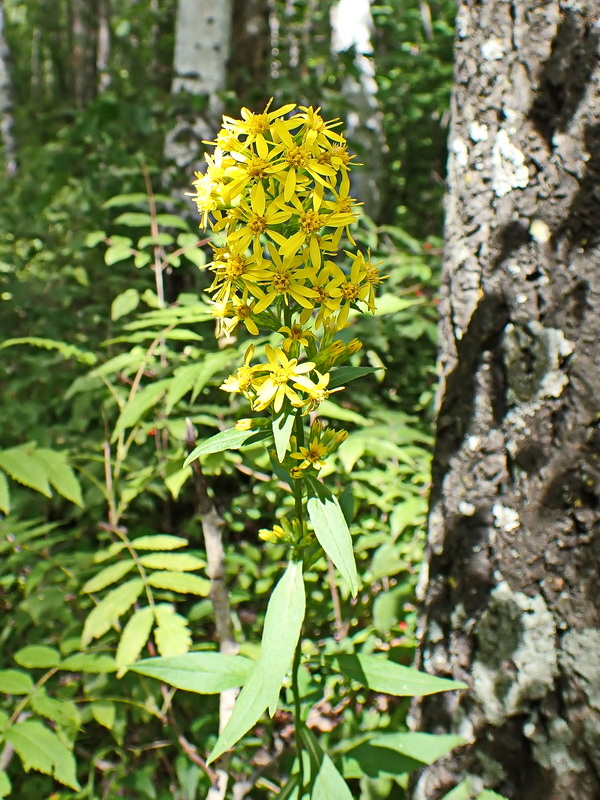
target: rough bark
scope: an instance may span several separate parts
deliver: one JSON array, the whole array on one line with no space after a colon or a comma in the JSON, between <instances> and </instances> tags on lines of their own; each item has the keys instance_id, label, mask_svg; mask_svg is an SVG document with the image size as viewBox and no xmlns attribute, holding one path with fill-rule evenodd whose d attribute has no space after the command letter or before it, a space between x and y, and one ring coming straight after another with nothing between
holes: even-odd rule
<instances>
[{"instance_id":1,"label":"rough bark","mask_svg":"<svg viewBox=\"0 0 600 800\"><path fill-rule=\"evenodd\" d=\"M215 134L216 122L222 112L222 103L219 93L225 90L228 64L231 48L232 0L179 0L177 9L174 63L173 95L182 92L205 97L207 101L207 111L201 116L190 119L186 108L182 108L175 125L166 138L165 155L181 168L187 168L197 159L202 140L211 138Z\"/></svg>"},{"instance_id":2,"label":"rough bark","mask_svg":"<svg viewBox=\"0 0 600 800\"><path fill-rule=\"evenodd\" d=\"M5 174L9 176L16 174L17 170L17 156L16 141L14 133L13 90L9 67L9 51L5 36L5 19L3 2L0 0L0 136L3 152L3 166Z\"/></svg>"},{"instance_id":3,"label":"rough bark","mask_svg":"<svg viewBox=\"0 0 600 800\"><path fill-rule=\"evenodd\" d=\"M375 218L381 210L382 200L381 190L383 171L383 157L386 147L383 131L383 117L377 96L377 86L375 78L375 64L372 57L373 49L371 40L373 24L369 0L338 0L331 9L332 51L335 54L354 49L355 75L348 75L343 81L342 94L349 108L346 118L346 132L353 146L357 148L363 167L353 175L353 193L363 201L365 212Z\"/></svg>"},{"instance_id":4,"label":"rough bark","mask_svg":"<svg viewBox=\"0 0 600 800\"><path fill-rule=\"evenodd\" d=\"M441 307L440 391L428 538L427 574L423 576L420 665L428 671L466 681L472 690L421 701L414 711L414 727L435 732L462 733L470 743L421 774L412 790L412 800L437 800L470 775L473 796L485 785L515 800L594 800L600 797L600 455L600 190L600 138L599 1L470 0L459 4L446 217L446 246Z\"/></svg>"}]
</instances>

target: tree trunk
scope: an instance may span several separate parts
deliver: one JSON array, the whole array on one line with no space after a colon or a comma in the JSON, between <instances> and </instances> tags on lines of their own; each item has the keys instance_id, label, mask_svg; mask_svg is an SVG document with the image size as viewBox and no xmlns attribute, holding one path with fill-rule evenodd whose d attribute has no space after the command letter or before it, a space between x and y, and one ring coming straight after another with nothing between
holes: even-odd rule
<instances>
[{"instance_id":1,"label":"tree trunk","mask_svg":"<svg viewBox=\"0 0 600 800\"><path fill-rule=\"evenodd\" d=\"M330 13L332 33L331 47L334 54L353 49L355 74L344 77L342 88L342 94L349 108L345 127L351 143L358 151L359 158L364 167L353 174L353 193L362 200L364 209L371 217L377 217L382 205L381 189L383 172L383 157L386 147L383 129L383 117L377 97L377 85L375 79L375 65L372 55L373 51L371 39L373 24L369 0L337 0Z\"/></svg>"},{"instance_id":2,"label":"tree trunk","mask_svg":"<svg viewBox=\"0 0 600 800\"><path fill-rule=\"evenodd\" d=\"M97 76L97 93L102 94L110 85L111 81L110 66L110 52L111 48L110 25L110 9L109 0L98 0L97 5L97 13L98 17L97 24L96 72Z\"/></svg>"},{"instance_id":3,"label":"tree trunk","mask_svg":"<svg viewBox=\"0 0 600 800\"><path fill-rule=\"evenodd\" d=\"M227 67L231 48L232 0L179 0L177 9L174 66L173 95L182 92L205 97L207 101L207 109L201 118L198 114L191 120L187 107L182 107L175 125L166 138L165 155L181 169L187 169L198 157L202 140L209 139L214 135L218 118L222 112L222 102L218 94L226 88Z\"/></svg>"},{"instance_id":4,"label":"tree trunk","mask_svg":"<svg viewBox=\"0 0 600 800\"><path fill-rule=\"evenodd\" d=\"M472 690L422 700L413 711L415 729L461 733L470 743L421 774L412 789L412 800L437 800L467 777L473 797L486 785L513 800L593 800L600 797L600 345L600 98L598 1L571 0L470 0L459 4L446 216L446 246L441 307L440 392L428 538L427 574L421 584L422 601L420 666L428 671L466 681Z\"/></svg>"},{"instance_id":5,"label":"tree trunk","mask_svg":"<svg viewBox=\"0 0 600 800\"><path fill-rule=\"evenodd\" d=\"M8 46L5 37L5 19L3 2L0 0L0 137L3 153L3 167L5 173L8 177L17 173L17 155L16 142L14 134L13 93L9 65L10 59Z\"/></svg>"}]
</instances>

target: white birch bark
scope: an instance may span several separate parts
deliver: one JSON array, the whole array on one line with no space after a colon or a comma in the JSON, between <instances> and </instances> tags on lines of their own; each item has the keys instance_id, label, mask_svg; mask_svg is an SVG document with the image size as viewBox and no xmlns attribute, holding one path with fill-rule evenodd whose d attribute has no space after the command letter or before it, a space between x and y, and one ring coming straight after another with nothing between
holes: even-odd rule
<instances>
[{"instance_id":1,"label":"white birch bark","mask_svg":"<svg viewBox=\"0 0 600 800\"><path fill-rule=\"evenodd\" d=\"M375 79L375 67L372 55L373 49L371 39L373 27L370 0L338 0L331 9L330 18L332 34L331 47L333 53L340 53L354 48L357 77L347 76L343 81L342 92L349 107L346 119L347 136L357 148L364 167L353 174L353 191L364 204L365 212L371 216L377 216L381 208L382 197L381 182L383 171L383 154L386 150L382 114L377 97L377 85Z\"/></svg>"},{"instance_id":2,"label":"white birch bark","mask_svg":"<svg viewBox=\"0 0 600 800\"><path fill-rule=\"evenodd\" d=\"M188 167L197 156L200 142L214 134L211 122L220 116L223 107L218 93L224 90L231 45L232 0L179 0L177 13L174 60L174 77L172 87L173 94L183 91L196 95L202 95L208 98L209 115L207 119L198 118L193 121L181 118L167 136L165 146L165 155L180 167Z\"/></svg>"},{"instance_id":3,"label":"white birch bark","mask_svg":"<svg viewBox=\"0 0 600 800\"><path fill-rule=\"evenodd\" d=\"M13 99L12 85L9 68L9 52L4 33L5 25L4 5L0 0L0 135L4 153L4 170L7 175L14 175L17 171L17 165L16 142L14 134Z\"/></svg>"}]
</instances>

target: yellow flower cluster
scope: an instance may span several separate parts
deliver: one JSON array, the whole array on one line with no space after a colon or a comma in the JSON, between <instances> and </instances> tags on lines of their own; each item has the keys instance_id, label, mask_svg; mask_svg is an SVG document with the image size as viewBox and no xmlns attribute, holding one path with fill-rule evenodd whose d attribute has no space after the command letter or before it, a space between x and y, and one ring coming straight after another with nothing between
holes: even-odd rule
<instances>
[{"instance_id":1,"label":"yellow flower cluster","mask_svg":"<svg viewBox=\"0 0 600 800\"><path fill-rule=\"evenodd\" d=\"M353 156L349 155L345 138L335 130L340 121L325 121L315 108L301 106L296 114L289 116L296 107L291 104L270 112L270 102L261 114L242 109L242 119L223 118L223 126L216 139L214 153L206 156L206 172L196 174L194 198L205 227L210 223L214 231L225 235L224 246L214 248L214 260L208 265L214 275L211 291L220 333L229 334L242 322L253 336L259 334L259 324L274 330L269 314L285 307L298 315L302 327L313 317L315 330L325 326L334 331L346 327L350 308L361 302L374 311L374 288L382 279L375 266L362 252L348 253L353 262L349 276L334 262L343 234L356 219L356 202L350 195L349 173Z\"/></svg>"}]
</instances>

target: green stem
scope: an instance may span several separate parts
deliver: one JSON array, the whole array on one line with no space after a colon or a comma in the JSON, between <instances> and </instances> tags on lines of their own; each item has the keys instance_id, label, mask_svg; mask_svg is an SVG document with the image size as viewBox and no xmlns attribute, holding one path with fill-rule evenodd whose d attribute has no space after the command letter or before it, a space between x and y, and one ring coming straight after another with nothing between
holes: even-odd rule
<instances>
[{"instance_id":1,"label":"green stem","mask_svg":"<svg viewBox=\"0 0 600 800\"><path fill-rule=\"evenodd\" d=\"M299 687L299 673L301 654L302 634L300 633L294 656L292 671L292 688L294 700L295 734L295 743L298 762L299 787L298 796L298 800L302 800L303 795L304 781L303 748L301 733L300 731L302 723L301 716L301 699Z\"/></svg>"}]
</instances>

